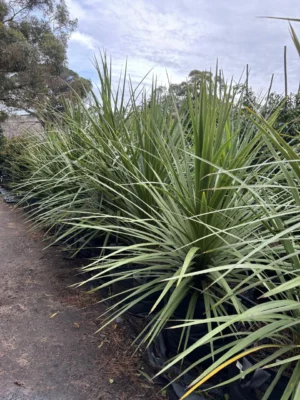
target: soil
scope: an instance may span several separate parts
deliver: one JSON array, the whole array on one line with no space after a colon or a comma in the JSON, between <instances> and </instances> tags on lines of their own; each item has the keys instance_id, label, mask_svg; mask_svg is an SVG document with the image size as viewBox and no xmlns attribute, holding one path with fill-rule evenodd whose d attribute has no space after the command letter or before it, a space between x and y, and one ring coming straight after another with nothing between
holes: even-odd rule
<instances>
[{"instance_id":1,"label":"soil","mask_svg":"<svg viewBox=\"0 0 300 400\"><path fill-rule=\"evenodd\" d=\"M23 212L3 203L0 197L0 265L1 281L0 304L0 400L136 400L140 399L159 400L165 398L157 392L161 389L145 379L143 371L145 367L139 355L132 356L134 350L130 346L132 339L132 331L125 320L111 325L99 333L95 333L101 324L98 318L105 310L105 304L99 302L99 297L69 286L81 280L77 270L83 260L67 260L59 247L47 247L48 243L43 233L31 230Z\"/></svg>"}]
</instances>

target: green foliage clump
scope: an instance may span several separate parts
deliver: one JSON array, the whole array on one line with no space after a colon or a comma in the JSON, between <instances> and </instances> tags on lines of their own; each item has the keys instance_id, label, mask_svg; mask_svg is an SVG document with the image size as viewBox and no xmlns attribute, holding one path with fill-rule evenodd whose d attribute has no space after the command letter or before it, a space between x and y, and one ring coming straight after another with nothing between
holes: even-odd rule
<instances>
[{"instance_id":1,"label":"green foliage clump","mask_svg":"<svg viewBox=\"0 0 300 400\"><path fill-rule=\"evenodd\" d=\"M281 371L295 367L283 399L287 399L299 378L300 355L298 349L300 333L299 304L300 261L299 228L300 195L299 191L300 167L298 135L288 143L276 126L280 108L263 116L250 109L244 112L243 100L230 84L224 84L219 90L218 77L204 74L188 85L184 105L178 104L175 93L167 96L153 84L150 98L127 84L126 75L121 79L117 90L113 92L111 68L104 57L100 65L96 64L100 81L100 96L92 92L93 104L88 106L83 101L65 103L65 111L47 127L44 135L31 137L16 163L15 176L18 192L24 192L23 205L36 202L30 214L36 225L57 233L55 239L65 240L76 253L79 249L96 247L97 255L83 270L93 275L81 284L96 283L95 291L134 279L135 284L120 293L112 292L114 302L105 315L104 326L146 298L153 298L151 321L142 334L143 342L151 343L164 328L176 325L180 333L178 353L162 371L181 361L198 348L202 355L193 366L210 363L193 383L193 390L224 367L246 354L258 353L261 349L273 349L266 357L258 357L254 367L244 372L243 376L262 366L279 366ZM207 332L195 344L189 341L191 328L203 324ZM187 304L184 321L175 323L176 313L183 301ZM249 291L254 291L257 306L243 301ZM201 319L195 317L199 303L203 305ZM271 398L272 387L263 399ZM260 304L260 296L268 300Z\"/></svg>"},{"instance_id":2,"label":"green foliage clump","mask_svg":"<svg viewBox=\"0 0 300 400\"><path fill-rule=\"evenodd\" d=\"M26 165L22 160L22 156L26 154L26 150L29 145L31 139L26 133L21 136L10 138L9 139L0 134L0 175L2 178L2 180L8 184L12 184L13 182L17 182L21 179L25 179L27 170Z\"/></svg>"},{"instance_id":3,"label":"green foliage clump","mask_svg":"<svg viewBox=\"0 0 300 400\"><path fill-rule=\"evenodd\" d=\"M92 86L90 81L81 77L73 71L67 68L67 41L77 25L77 21L70 18L66 4L64 0L44 0L40 1L22 0L0 0L0 103L6 107L12 107L22 109L32 113L38 114L49 106L53 108L61 107L63 98L72 98L74 90L84 99Z\"/></svg>"}]
</instances>

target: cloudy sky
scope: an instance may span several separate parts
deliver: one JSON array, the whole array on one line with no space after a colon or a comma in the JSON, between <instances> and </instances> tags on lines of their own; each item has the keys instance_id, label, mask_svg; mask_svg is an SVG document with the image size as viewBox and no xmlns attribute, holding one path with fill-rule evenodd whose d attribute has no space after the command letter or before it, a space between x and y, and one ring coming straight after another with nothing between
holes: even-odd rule
<instances>
[{"instance_id":1,"label":"cloudy sky","mask_svg":"<svg viewBox=\"0 0 300 400\"><path fill-rule=\"evenodd\" d=\"M138 82L151 68L163 85L166 81L166 69L172 82L180 82L185 79L189 72L194 69L214 69L217 61L222 68L226 77L233 77L238 81L247 63L250 69L250 83L257 91L266 90L274 72L274 87L278 92L283 92L283 47L287 44L288 56L288 72L289 90L294 92L298 89L300 74L300 61L289 34L287 22L256 18L260 16L275 16L300 18L300 0L250 0L246 1L236 0L67 0L71 15L79 20L78 30L73 33L69 45L69 66L80 74L96 83L96 78L91 60L95 54L104 49L112 56L116 76L120 73L127 56L132 81ZM300 35L300 23L293 26Z\"/></svg>"}]
</instances>

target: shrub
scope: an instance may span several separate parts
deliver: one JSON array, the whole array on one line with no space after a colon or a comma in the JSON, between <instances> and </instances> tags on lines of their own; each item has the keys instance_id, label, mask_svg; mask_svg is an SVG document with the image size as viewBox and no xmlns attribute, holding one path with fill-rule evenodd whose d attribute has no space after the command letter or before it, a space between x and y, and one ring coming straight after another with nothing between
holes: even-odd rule
<instances>
[{"instance_id":1,"label":"shrub","mask_svg":"<svg viewBox=\"0 0 300 400\"><path fill-rule=\"evenodd\" d=\"M205 79L193 89L188 88L187 103L179 109L172 96L162 101L154 83L149 100L144 92L139 96L130 84L126 86L126 73L115 93L112 89L111 68L104 56L101 65L96 64L100 80L99 96L93 92L94 105L90 107L79 101L77 106L69 105L64 115L46 131L43 137L32 139L21 157L27 176L18 187L24 194L23 204L34 199L36 207L30 214L39 226L56 231L56 239L71 241L75 252L96 242L96 257L83 270L93 275L83 283L96 282L96 291L121 282L136 281L120 293L113 293L114 303L107 311L104 326L145 299L153 299L150 322L143 333L143 342L151 343L165 327L174 326L181 305L186 304L182 322L176 325L181 329L178 353L162 371L181 361L196 349L211 349L190 368L210 359L211 363L193 383L192 390L234 360L263 348L278 349L235 378L240 378L257 367L272 363L287 354L286 360L277 361L277 365L288 365L297 360L291 380L282 399L287 399L298 378L298 353L290 358L289 351L298 348L298 295L297 291L299 263L299 177L298 138L288 145L273 127L279 110L265 120L249 110L247 116L249 123L245 124L240 103L234 96L231 85L226 85L220 96L216 78ZM275 300L254 306L244 301L250 290L254 290L256 295ZM194 343L189 342L191 327L204 324L207 333ZM198 304L204 305L200 320L197 314ZM288 340L283 337L284 332L289 332Z\"/></svg>"}]
</instances>

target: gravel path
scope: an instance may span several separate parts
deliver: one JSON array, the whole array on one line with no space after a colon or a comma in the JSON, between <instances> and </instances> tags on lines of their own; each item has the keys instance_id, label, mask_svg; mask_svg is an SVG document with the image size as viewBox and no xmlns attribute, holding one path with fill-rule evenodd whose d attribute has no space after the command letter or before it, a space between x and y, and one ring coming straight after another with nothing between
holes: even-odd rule
<instances>
[{"instance_id":1,"label":"gravel path","mask_svg":"<svg viewBox=\"0 0 300 400\"><path fill-rule=\"evenodd\" d=\"M80 260L72 261L64 259L61 250L57 247L51 247L45 250L46 243L41 232L28 232L29 225L24 223L24 216L22 212L4 204L0 197L0 265L1 281L0 304L0 400L137 400L142 398L151 400L162 398L156 395L157 390L139 376L138 370L142 361L137 357L131 358L132 351L129 347L130 331L123 323L108 327L103 333L94 334L100 324L97 318L104 309L104 305L95 303L98 298L67 287L76 281L74 268L79 266Z\"/></svg>"}]
</instances>

